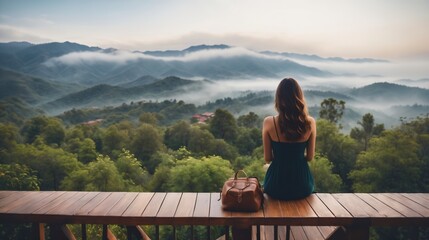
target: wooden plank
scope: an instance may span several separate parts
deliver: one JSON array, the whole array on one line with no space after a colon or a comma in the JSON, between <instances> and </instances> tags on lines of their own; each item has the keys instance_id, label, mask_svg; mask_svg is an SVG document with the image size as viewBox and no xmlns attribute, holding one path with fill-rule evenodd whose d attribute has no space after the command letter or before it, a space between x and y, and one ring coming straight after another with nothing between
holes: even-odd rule
<instances>
[{"instance_id":1,"label":"wooden plank","mask_svg":"<svg viewBox=\"0 0 429 240\"><path fill-rule=\"evenodd\" d=\"M35 192L35 194L27 197L29 199L20 199L10 204L8 209L4 212L12 213L27 214L29 214L35 211L48 202L49 202L61 195L65 193L63 192L56 192L50 191L48 192Z\"/></svg>"},{"instance_id":2,"label":"wooden plank","mask_svg":"<svg viewBox=\"0 0 429 240\"><path fill-rule=\"evenodd\" d=\"M40 203L40 208L35 211L33 211L33 214L45 214L52 209L58 206L62 206L63 203L69 201L74 201L73 197L77 195L77 192L63 192L63 194L59 195L60 194L56 194L54 195L58 195L50 201L47 199L45 199L45 204L41 205Z\"/></svg>"},{"instance_id":3,"label":"wooden plank","mask_svg":"<svg viewBox=\"0 0 429 240\"><path fill-rule=\"evenodd\" d=\"M317 218L318 216L314 211L307 201L306 199L302 199L294 201L293 201L295 204L301 217L306 218Z\"/></svg>"},{"instance_id":4,"label":"wooden plank","mask_svg":"<svg viewBox=\"0 0 429 240\"><path fill-rule=\"evenodd\" d=\"M417 203L426 208L429 208L429 199L424 198L422 194L416 193L402 193L401 195Z\"/></svg>"},{"instance_id":5,"label":"wooden plank","mask_svg":"<svg viewBox=\"0 0 429 240\"><path fill-rule=\"evenodd\" d=\"M295 201L279 201L280 208L282 213L282 217L285 218L296 218L300 217L300 214L296 205L295 206Z\"/></svg>"},{"instance_id":6,"label":"wooden plank","mask_svg":"<svg viewBox=\"0 0 429 240\"><path fill-rule=\"evenodd\" d=\"M232 225L233 221L231 221L231 212L222 210L221 202L219 199L219 193L211 193L210 200L210 210L209 215L210 221L210 225Z\"/></svg>"},{"instance_id":7,"label":"wooden plank","mask_svg":"<svg viewBox=\"0 0 429 240\"><path fill-rule=\"evenodd\" d=\"M154 195L154 193L151 193L145 192L143 193L138 193L137 197L134 200L122 215L124 217L139 217L141 216Z\"/></svg>"},{"instance_id":8,"label":"wooden plank","mask_svg":"<svg viewBox=\"0 0 429 240\"><path fill-rule=\"evenodd\" d=\"M410 208L417 212L421 215L425 217L429 217L429 209L414 201L398 193L386 193L386 195L390 198L394 199L395 201L400 202Z\"/></svg>"},{"instance_id":9,"label":"wooden plank","mask_svg":"<svg viewBox=\"0 0 429 240\"><path fill-rule=\"evenodd\" d=\"M154 195L151 199L146 208L142 214L142 217L148 217L155 218L163 202L166 195L166 193L156 192Z\"/></svg>"},{"instance_id":10,"label":"wooden plank","mask_svg":"<svg viewBox=\"0 0 429 240\"><path fill-rule=\"evenodd\" d=\"M335 199L331 194L320 193L316 193L317 197L321 200L336 218L351 218L351 214L340 204Z\"/></svg>"},{"instance_id":11,"label":"wooden plank","mask_svg":"<svg viewBox=\"0 0 429 240\"><path fill-rule=\"evenodd\" d=\"M262 219L264 219L264 214L262 209L258 210L260 211L254 212L239 212L241 211L235 212L236 211L231 212L231 218L233 219L234 223L233 225L240 227L248 227L252 225L259 224L259 220Z\"/></svg>"},{"instance_id":12,"label":"wooden plank","mask_svg":"<svg viewBox=\"0 0 429 240\"><path fill-rule=\"evenodd\" d=\"M197 197L197 193L183 193L182 195L174 217L174 224L176 225L180 225L189 224L190 220L193 224L198 223L192 219L194 213Z\"/></svg>"},{"instance_id":13,"label":"wooden plank","mask_svg":"<svg viewBox=\"0 0 429 240\"><path fill-rule=\"evenodd\" d=\"M70 216L75 215L75 213L90 201L96 197L100 193L98 192L80 192L77 194L81 197L74 202L71 201L58 206L48 211L47 214L54 215L61 215Z\"/></svg>"},{"instance_id":14,"label":"wooden plank","mask_svg":"<svg viewBox=\"0 0 429 240\"><path fill-rule=\"evenodd\" d=\"M369 194L365 193L356 193L355 195L357 196L368 204L373 208L381 215L387 217L404 217L403 215L389 207L389 206L375 198Z\"/></svg>"},{"instance_id":15,"label":"wooden plank","mask_svg":"<svg viewBox=\"0 0 429 240\"><path fill-rule=\"evenodd\" d=\"M122 215L127 209L133 201L134 201L138 194L137 192L128 192L104 215L109 216L122 216Z\"/></svg>"},{"instance_id":16,"label":"wooden plank","mask_svg":"<svg viewBox=\"0 0 429 240\"><path fill-rule=\"evenodd\" d=\"M380 214L362 200L355 195L353 194L336 194L332 196L344 207L356 218L367 218L371 216L372 217L381 217L382 215Z\"/></svg>"},{"instance_id":17,"label":"wooden plank","mask_svg":"<svg viewBox=\"0 0 429 240\"><path fill-rule=\"evenodd\" d=\"M396 211L390 207L386 204L375 198L369 194L365 193L357 193L359 194L355 194L364 201L375 209L379 214L383 216L384 217L375 217L371 218L371 223L372 225L381 226L396 225L395 226L399 224L403 221L404 215Z\"/></svg>"},{"instance_id":18,"label":"wooden plank","mask_svg":"<svg viewBox=\"0 0 429 240\"><path fill-rule=\"evenodd\" d=\"M75 213L76 216L88 216L89 212L90 212L108 197L111 193L112 192L101 192L95 196L84 205L78 210Z\"/></svg>"},{"instance_id":19,"label":"wooden plank","mask_svg":"<svg viewBox=\"0 0 429 240\"><path fill-rule=\"evenodd\" d=\"M87 215L90 216L105 216L112 208L123 196L125 196L126 193L122 192L112 192L112 193L105 198L105 199L95 206L89 211Z\"/></svg>"},{"instance_id":20,"label":"wooden plank","mask_svg":"<svg viewBox=\"0 0 429 240\"><path fill-rule=\"evenodd\" d=\"M31 198L37 196L41 193L40 192L32 191L29 191L25 192L17 192L9 193L11 194L7 197L3 198L0 200L0 212L6 213L8 209L9 209L14 206L21 204L25 204L25 202L29 202L33 199Z\"/></svg>"},{"instance_id":21,"label":"wooden plank","mask_svg":"<svg viewBox=\"0 0 429 240\"><path fill-rule=\"evenodd\" d=\"M278 226L278 240L285 240L286 238L286 226Z\"/></svg>"},{"instance_id":22,"label":"wooden plank","mask_svg":"<svg viewBox=\"0 0 429 240\"><path fill-rule=\"evenodd\" d=\"M317 227L322 235L324 239L328 239L326 238L331 235L335 230L336 232L337 227L333 226L317 226Z\"/></svg>"},{"instance_id":23,"label":"wooden plank","mask_svg":"<svg viewBox=\"0 0 429 240\"><path fill-rule=\"evenodd\" d=\"M313 194L312 194L306 198L306 200L318 217L322 217L327 218L334 217L334 215L332 213L320 199L317 195Z\"/></svg>"},{"instance_id":24,"label":"wooden plank","mask_svg":"<svg viewBox=\"0 0 429 240\"><path fill-rule=\"evenodd\" d=\"M305 234L304 230L302 226L291 226L291 237L292 235L293 239L298 240L306 240L308 239L306 233Z\"/></svg>"},{"instance_id":25,"label":"wooden plank","mask_svg":"<svg viewBox=\"0 0 429 240\"><path fill-rule=\"evenodd\" d=\"M429 200L429 193L415 193L418 195L428 200Z\"/></svg>"},{"instance_id":26,"label":"wooden plank","mask_svg":"<svg viewBox=\"0 0 429 240\"><path fill-rule=\"evenodd\" d=\"M14 195L17 191L1 190L0 193L0 200L4 198L10 197L10 196Z\"/></svg>"},{"instance_id":27,"label":"wooden plank","mask_svg":"<svg viewBox=\"0 0 429 240\"><path fill-rule=\"evenodd\" d=\"M267 240L271 240L274 239L274 226L270 225L261 225L261 230L262 238Z\"/></svg>"},{"instance_id":28,"label":"wooden plank","mask_svg":"<svg viewBox=\"0 0 429 240\"><path fill-rule=\"evenodd\" d=\"M323 236L317 227L313 226L303 226L303 229L308 239L315 240L324 240L324 238Z\"/></svg>"},{"instance_id":29,"label":"wooden plank","mask_svg":"<svg viewBox=\"0 0 429 240\"><path fill-rule=\"evenodd\" d=\"M276 199L272 198L266 194L264 194L264 201L263 210L265 218L281 218L282 216L282 211L280 205L280 201Z\"/></svg>"},{"instance_id":30,"label":"wooden plank","mask_svg":"<svg viewBox=\"0 0 429 240\"><path fill-rule=\"evenodd\" d=\"M404 216L408 218L413 217L422 217L422 215L421 215L412 209L411 209L402 203L394 200L395 199L390 198L384 193L376 193L370 195L379 200L395 210L396 211L400 213Z\"/></svg>"},{"instance_id":31,"label":"wooden plank","mask_svg":"<svg viewBox=\"0 0 429 240\"><path fill-rule=\"evenodd\" d=\"M174 220L174 217L178 207L182 194L183 193L175 192L171 193L171 192L166 195L162 204L156 216L155 223L160 224L173 224ZM188 223L183 223L186 224Z\"/></svg>"},{"instance_id":32,"label":"wooden plank","mask_svg":"<svg viewBox=\"0 0 429 240\"><path fill-rule=\"evenodd\" d=\"M209 224L210 204L211 197L210 193L197 193L197 196L193 217L196 223L198 223L202 225L207 225Z\"/></svg>"}]
</instances>

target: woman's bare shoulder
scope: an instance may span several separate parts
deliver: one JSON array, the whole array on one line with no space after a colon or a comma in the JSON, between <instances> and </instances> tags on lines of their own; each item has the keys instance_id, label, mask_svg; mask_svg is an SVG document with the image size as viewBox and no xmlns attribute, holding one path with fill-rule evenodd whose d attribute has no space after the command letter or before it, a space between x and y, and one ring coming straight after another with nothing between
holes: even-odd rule
<instances>
[{"instance_id":1,"label":"woman's bare shoulder","mask_svg":"<svg viewBox=\"0 0 429 240\"><path fill-rule=\"evenodd\" d=\"M268 116L264 118L263 124L265 127L273 125L273 117L275 116Z\"/></svg>"},{"instance_id":2,"label":"woman's bare shoulder","mask_svg":"<svg viewBox=\"0 0 429 240\"><path fill-rule=\"evenodd\" d=\"M314 118L311 116L307 116L307 120L311 123L312 123L312 124L316 122Z\"/></svg>"}]
</instances>

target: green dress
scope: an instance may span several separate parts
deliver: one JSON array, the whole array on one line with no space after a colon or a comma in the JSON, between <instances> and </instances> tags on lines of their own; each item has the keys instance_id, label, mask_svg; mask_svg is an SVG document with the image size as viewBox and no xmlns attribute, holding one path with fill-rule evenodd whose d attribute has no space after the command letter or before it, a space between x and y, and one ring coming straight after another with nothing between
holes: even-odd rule
<instances>
[{"instance_id":1,"label":"green dress","mask_svg":"<svg viewBox=\"0 0 429 240\"><path fill-rule=\"evenodd\" d=\"M276 199L288 200L304 198L311 194L314 190L314 180L304 154L308 143L308 141L302 142L283 142L271 140L271 143L274 157L266 173L264 181L264 192ZM276 127L276 132L278 140L280 139Z\"/></svg>"}]
</instances>

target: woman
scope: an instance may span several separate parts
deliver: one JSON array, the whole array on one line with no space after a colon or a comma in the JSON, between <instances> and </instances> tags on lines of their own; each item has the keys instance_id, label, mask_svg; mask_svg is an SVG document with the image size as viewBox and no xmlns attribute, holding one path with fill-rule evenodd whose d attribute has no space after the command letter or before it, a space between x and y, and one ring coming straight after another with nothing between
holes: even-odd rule
<instances>
[{"instance_id":1,"label":"woman","mask_svg":"<svg viewBox=\"0 0 429 240\"><path fill-rule=\"evenodd\" d=\"M316 134L316 124L314 118L309 116L303 93L297 81L291 78L285 78L279 84L276 92L275 101L275 107L278 113L278 116L269 116L264 119L262 134L263 141L264 157L266 163L271 163L267 170L264 182L264 192L274 198L286 200L305 198L313 192L314 188L314 181L307 162L312 160L315 152Z\"/></svg>"},{"instance_id":2,"label":"woman","mask_svg":"<svg viewBox=\"0 0 429 240\"><path fill-rule=\"evenodd\" d=\"M288 200L304 198L312 193L314 189L314 185L313 178L308 166L307 162L312 160L315 152L316 132L316 124L314 119L309 115L302 91L297 81L291 78L285 78L280 83L277 89L275 99L275 105L278 115L266 117L263 124L262 136L265 162L270 163L264 181L264 192L273 197L279 199ZM251 227L233 227L233 239L251 239Z\"/></svg>"}]
</instances>

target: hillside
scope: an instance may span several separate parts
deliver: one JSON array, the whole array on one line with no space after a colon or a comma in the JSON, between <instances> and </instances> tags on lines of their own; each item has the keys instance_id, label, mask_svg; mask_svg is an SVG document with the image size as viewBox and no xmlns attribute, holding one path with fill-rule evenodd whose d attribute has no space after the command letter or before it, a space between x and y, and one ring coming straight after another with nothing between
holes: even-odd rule
<instances>
[{"instance_id":1,"label":"hillside","mask_svg":"<svg viewBox=\"0 0 429 240\"><path fill-rule=\"evenodd\" d=\"M47 44L5 43L0 46L0 66L16 71L46 79L54 79L61 82L79 83L91 86L102 84L118 85L135 80L142 76L149 75L159 79L173 75L183 78L201 78L214 80L233 79L266 78L279 78L285 74L297 76L331 76L331 73L312 67L303 65L284 58L273 57L269 55L242 48L232 47L225 45L202 45L192 46L182 50L152 51L141 52L137 51L133 52L120 51L115 49L103 49L96 47L91 47L75 43L67 42L61 43L56 42ZM15 50L6 50L9 46Z\"/></svg>"},{"instance_id":2,"label":"hillside","mask_svg":"<svg viewBox=\"0 0 429 240\"><path fill-rule=\"evenodd\" d=\"M347 93L359 100L364 101L372 102L381 104L384 103L399 105L412 105L418 103L429 105L429 90L415 87L410 87L391 83L383 82L379 82L381 83L376 83L359 88L352 89Z\"/></svg>"},{"instance_id":3,"label":"hillside","mask_svg":"<svg viewBox=\"0 0 429 240\"><path fill-rule=\"evenodd\" d=\"M188 92L197 91L208 84L208 81L195 81L183 79L176 77L168 77L163 79L155 79L154 82L141 85L133 86L127 88L122 86L113 86L105 84L97 85L78 92L72 93L43 105L42 108L47 111L53 113L73 108L92 107L99 107L119 105L127 102L136 101L147 98L151 99L166 98L172 98L177 94L184 94Z\"/></svg>"},{"instance_id":4,"label":"hillside","mask_svg":"<svg viewBox=\"0 0 429 240\"><path fill-rule=\"evenodd\" d=\"M81 88L77 85L60 83L33 77L16 72L0 68L0 100L10 97L14 97L19 98L29 104L35 105L70 92Z\"/></svg>"}]
</instances>

